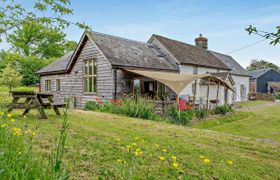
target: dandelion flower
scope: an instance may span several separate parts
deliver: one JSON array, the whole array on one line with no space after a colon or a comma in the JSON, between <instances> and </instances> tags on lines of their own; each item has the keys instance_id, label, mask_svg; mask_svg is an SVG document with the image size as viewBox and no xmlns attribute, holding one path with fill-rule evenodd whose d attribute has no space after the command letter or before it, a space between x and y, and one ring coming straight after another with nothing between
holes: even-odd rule
<instances>
[{"instance_id":1,"label":"dandelion flower","mask_svg":"<svg viewBox=\"0 0 280 180\"><path fill-rule=\"evenodd\" d=\"M7 115L8 118L11 118L12 116L11 112L10 114L9 112Z\"/></svg>"},{"instance_id":2,"label":"dandelion flower","mask_svg":"<svg viewBox=\"0 0 280 180\"><path fill-rule=\"evenodd\" d=\"M233 165L233 161L232 160L228 160L227 162L229 165Z\"/></svg>"},{"instance_id":3,"label":"dandelion flower","mask_svg":"<svg viewBox=\"0 0 280 180\"><path fill-rule=\"evenodd\" d=\"M117 162L120 163L123 161L120 159L118 159Z\"/></svg>"},{"instance_id":4,"label":"dandelion flower","mask_svg":"<svg viewBox=\"0 0 280 180\"><path fill-rule=\"evenodd\" d=\"M4 114L4 112L0 112L0 116L3 116Z\"/></svg>"},{"instance_id":5,"label":"dandelion flower","mask_svg":"<svg viewBox=\"0 0 280 180\"><path fill-rule=\"evenodd\" d=\"M142 151L135 151L135 153L134 153L136 157L141 156L143 154Z\"/></svg>"},{"instance_id":6,"label":"dandelion flower","mask_svg":"<svg viewBox=\"0 0 280 180\"><path fill-rule=\"evenodd\" d=\"M117 138L116 141L119 142L120 140L120 138Z\"/></svg>"},{"instance_id":7,"label":"dandelion flower","mask_svg":"<svg viewBox=\"0 0 280 180\"><path fill-rule=\"evenodd\" d=\"M158 158L162 161L166 160L165 159L165 157L161 156Z\"/></svg>"},{"instance_id":8,"label":"dandelion flower","mask_svg":"<svg viewBox=\"0 0 280 180\"><path fill-rule=\"evenodd\" d=\"M205 158L203 162L206 164L210 164L211 161L209 160L211 159Z\"/></svg>"},{"instance_id":9,"label":"dandelion flower","mask_svg":"<svg viewBox=\"0 0 280 180\"><path fill-rule=\"evenodd\" d=\"M176 156L171 156L171 159L175 162L177 160Z\"/></svg>"},{"instance_id":10,"label":"dandelion flower","mask_svg":"<svg viewBox=\"0 0 280 180\"><path fill-rule=\"evenodd\" d=\"M173 161L172 165L174 169L178 169L179 165L178 163L174 162Z\"/></svg>"},{"instance_id":11,"label":"dandelion flower","mask_svg":"<svg viewBox=\"0 0 280 180\"><path fill-rule=\"evenodd\" d=\"M13 130L13 135L18 136L22 135L21 134L21 129L16 127L13 127L12 132Z\"/></svg>"},{"instance_id":12,"label":"dandelion flower","mask_svg":"<svg viewBox=\"0 0 280 180\"><path fill-rule=\"evenodd\" d=\"M167 152L167 149L162 149L163 152Z\"/></svg>"},{"instance_id":13,"label":"dandelion flower","mask_svg":"<svg viewBox=\"0 0 280 180\"><path fill-rule=\"evenodd\" d=\"M1 128L4 128L8 126L8 125L4 123L4 124L1 125Z\"/></svg>"},{"instance_id":14,"label":"dandelion flower","mask_svg":"<svg viewBox=\"0 0 280 180\"><path fill-rule=\"evenodd\" d=\"M204 159L205 157L201 155L200 154L199 158Z\"/></svg>"},{"instance_id":15,"label":"dandelion flower","mask_svg":"<svg viewBox=\"0 0 280 180\"><path fill-rule=\"evenodd\" d=\"M15 119L11 119L11 122L15 122Z\"/></svg>"},{"instance_id":16,"label":"dandelion flower","mask_svg":"<svg viewBox=\"0 0 280 180\"><path fill-rule=\"evenodd\" d=\"M34 132L32 132L32 136L35 136L37 134Z\"/></svg>"}]
</instances>

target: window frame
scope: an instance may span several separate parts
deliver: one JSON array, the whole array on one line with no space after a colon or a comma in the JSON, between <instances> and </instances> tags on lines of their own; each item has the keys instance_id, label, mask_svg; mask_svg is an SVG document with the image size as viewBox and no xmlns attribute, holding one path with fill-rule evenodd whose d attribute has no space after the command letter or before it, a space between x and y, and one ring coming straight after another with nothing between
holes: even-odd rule
<instances>
[{"instance_id":1,"label":"window frame","mask_svg":"<svg viewBox=\"0 0 280 180\"><path fill-rule=\"evenodd\" d=\"M83 62L82 80L83 82L83 94L90 95L96 95L97 93L97 65L96 58L91 58L89 59L84 59ZM90 78L92 82L92 91L90 91ZM92 69L91 70L92 74L90 74L90 66ZM92 60L92 68L90 65L90 63Z\"/></svg>"},{"instance_id":2,"label":"window frame","mask_svg":"<svg viewBox=\"0 0 280 180\"><path fill-rule=\"evenodd\" d=\"M56 92L59 93L60 93L61 89L61 80L60 79L56 79Z\"/></svg>"},{"instance_id":3,"label":"window frame","mask_svg":"<svg viewBox=\"0 0 280 180\"><path fill-rule=\"evenodd\" d=\"M47 92L51 92L51 80L45 80L45 91Z\"/></svg>"}]
</instances>

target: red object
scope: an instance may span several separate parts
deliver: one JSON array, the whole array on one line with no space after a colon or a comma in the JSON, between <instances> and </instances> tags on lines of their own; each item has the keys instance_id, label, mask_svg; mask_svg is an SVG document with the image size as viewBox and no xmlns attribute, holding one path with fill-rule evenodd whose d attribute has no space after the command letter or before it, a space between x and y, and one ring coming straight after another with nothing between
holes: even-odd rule
<instances>
[{"instance_id":1,"label":"red object","mask_svg":"<svg viewBox=\"0 0 280 180\"><path fill-rule=\"evenodd\" d=\"M110 103L114 103L114 100L110 99L109 102Z\"/></svg>"},{"instance_id":2,"label":"red object","mask_svg":"<svg viewBox=\"0 0 280 180\"><path fill-rule=\"evenodd\" d=\"M99 101L100 99L101 98L96 98L96 101Z\"/></svg>"},{"instance_id":3,"label":"red object","mask_svg":"<svg viewBox=\"0 0 280 180\"><path fill-rule=\"evenodd\" d=\"M101 105L104 103L102 101L98 101L98 104Z\"/></svg>"},{"instance_id":4,"label":"red object","mask_svg":"<svg viewBox=\"0 0 280 180\"><path fill-rule=\"evenodd\" d=\"M179 109L182 111L187 110L187 108L186 101L184 100L179 100Z\"/></svg>"}]
</instances>

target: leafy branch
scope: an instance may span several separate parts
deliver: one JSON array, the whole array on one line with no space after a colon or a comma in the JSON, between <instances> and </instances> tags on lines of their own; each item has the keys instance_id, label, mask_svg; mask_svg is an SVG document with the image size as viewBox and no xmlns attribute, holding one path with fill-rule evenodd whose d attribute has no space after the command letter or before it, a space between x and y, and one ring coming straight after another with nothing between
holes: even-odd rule
<instances>
[{"instance_id":1,"label":"leafy branch","mask_svg":"<svg viewBox=\"0 0 280 180\"><path fill-rule=\"evenodd\" d=\"M245 29L245 30L249 32L249 35L254 34L258 35L267 39L270 39L271 40L270 44L276 45L276 44L280 43L280 26L278 26L276 27L276 31L274 32L269 32L257 29L257 28L251 25L249 27Z\"/></svg>"}]
</instances>

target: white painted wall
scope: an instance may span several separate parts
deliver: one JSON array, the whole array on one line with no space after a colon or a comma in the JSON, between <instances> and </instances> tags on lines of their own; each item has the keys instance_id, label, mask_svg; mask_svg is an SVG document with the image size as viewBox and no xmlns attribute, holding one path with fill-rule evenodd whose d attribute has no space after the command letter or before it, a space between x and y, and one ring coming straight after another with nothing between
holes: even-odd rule
<instances>
[{"instance_id":1,"label":"white painted wall","mask_svg":"<svg viewBox=\"0 0 280 180\"><path fill-rule=\"evenodd\" d=\"M249 77L244 76L232 75L232 77L235 83L234 87L236 90L236 102L241 101L246 101L248 100L249 84ZM241 98L241 85L245 85L246 93L246 94L245 98Z\"/></svg>"},{"instance_id":2,"label":"white painted wall","mask_svg":"<svg viewBox=\"0 0 280 180\"><path fill-rule=\"evenodd\" d=\"M242 76L232 75L233 80L235 81L236 95L236 101L243 101L247 100L247 95L249 87L249 77ZM206 102L207 92L207 86L205 85L201 85L199 84L200 80L199 79L197 83L196 94L196 98L197 100L202 99ZM194 66L188 65L181 65L180 67L181 73L186 74L193 74L194 70ZM201 67L197 67L197 73L199 74L203 74L209 72L222 72L217 69L213 68ZM189 84L180 94L181 97L184 97L193 96L192 89L192 84ZM211 85L209 91L209 99L216 99L218 85ZM222 86L220 86L219 91L219 105L223 105L225 102L225 88ZM228 98L227 100L229 104L235 103L234 102L234 96L232 91L228 89ZM241 85L245 85L245 86L247 90L245 99L241 99L240 90ZM223 72L227 72L224 69Z\"/></svg>"}]
</instances>

